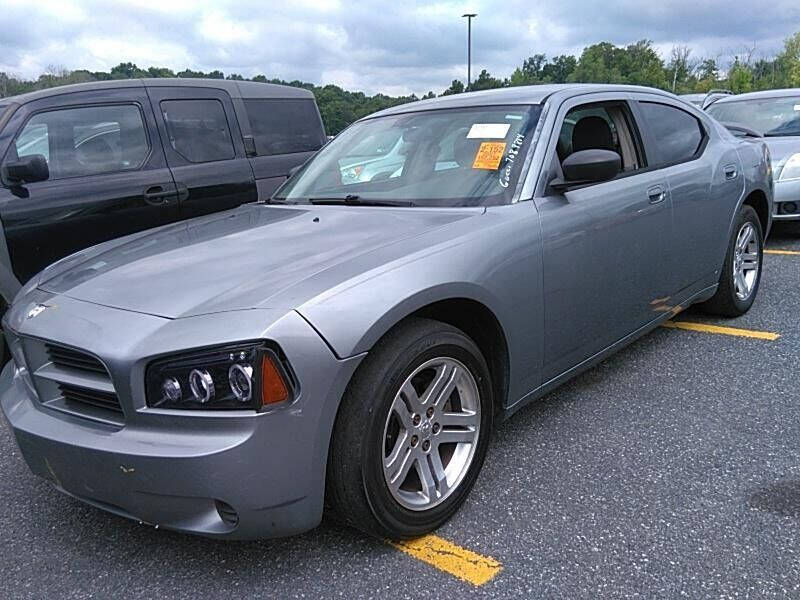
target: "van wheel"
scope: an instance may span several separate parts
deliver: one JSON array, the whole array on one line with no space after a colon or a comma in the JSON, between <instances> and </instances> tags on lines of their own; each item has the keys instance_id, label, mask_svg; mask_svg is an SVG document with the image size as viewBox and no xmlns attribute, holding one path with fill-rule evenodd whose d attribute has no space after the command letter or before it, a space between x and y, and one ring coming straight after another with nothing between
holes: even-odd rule
<instances>
[{"instance_id":1,"label":"van wheel","mask_svg":"<svg viewBox=\"0 0 800 600\"><path fill-rule=\"evenodd\" d=\"M722 272L720 276L718 289L713 297L700 305L703 310L711 314L727 317L737 317L746 313L752 305L756 297L760 283L763 254L763 232L756 212L750 205L743 205L736 220Z\"/></svg>"},{"instance_id":2,"label":"van wheel","mask_svg":"<svg viewBox=\"0 0 800 600\"><path fill-rule=\"evenodd\" d=\"M329 456L326 493L329 506L348 523L373 535L395 539L417 537L436 529L449 519L465 500L483 464L491 431L493 402L491 381L486 361L473 341L457 328L432 320L415 318L408 321L386 335L369 354L349 385L336 419Z\"/></svg>"}]
</instances>

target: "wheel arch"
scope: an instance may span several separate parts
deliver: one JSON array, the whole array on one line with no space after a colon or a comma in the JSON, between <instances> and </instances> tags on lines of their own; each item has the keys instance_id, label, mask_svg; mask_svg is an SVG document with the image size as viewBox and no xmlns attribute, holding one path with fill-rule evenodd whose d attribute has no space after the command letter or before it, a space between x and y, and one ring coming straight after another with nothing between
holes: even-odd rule
<instances>
[{"instance_id":1,"label":"wheel arch","mask_svg":"<svg viewBox=\"0 0 800 600\"><path fill-rule=\"evenodd\" d=\"M485 358L491 374L495 413L500 412L505 406L508 394L510 365L506 335L497 317L485 304L469 298L449 298L426 305L405 318L419 317L439 321L450 325L462 331L474 341Z\"/></svg>"},{"instance_id":2,"label":"wheel arch","mask_svg":"<svg viewBox=\"0 0 800 600\"><path fill-rule=\"evenodd\" d=\"M771 217L769 203L766 195L761 189L754 189L743 200L742 205L747 205L753 207L757 214L761 225L765 240L768 235L771 223Z\"/></svg>"},{"instance_id":3,"label":"wheel arch","mask_svg":"<svg viewBox=\"0 0 800 600\"><path fill-rule=\"evenodd\" d=\"M382 339L390 332L410 318L427 318L449 324L461 330L473 340L482 352L491 372L495 408L503 408L508 398L510 385L510 344L497 307L502 305L479 285L464 282L456 284L450 283L421 290L382 312L367 328L363 328L363 323L346 319L316 323L312 315L301 314L310 322L331 347L338 357L343 358L369 352Z\"/></svg>"}]
</instances>

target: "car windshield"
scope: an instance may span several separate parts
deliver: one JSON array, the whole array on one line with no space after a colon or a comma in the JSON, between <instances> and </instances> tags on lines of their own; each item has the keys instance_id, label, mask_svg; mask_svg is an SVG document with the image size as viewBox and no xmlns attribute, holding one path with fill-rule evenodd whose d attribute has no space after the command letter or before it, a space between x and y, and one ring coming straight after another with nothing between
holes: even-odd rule
<instances>
[{"instance_id":1,"label":"car windshield","mask_svg":"<svg viewBox=\"0 0 800 600\"><path fill-rule=\"evenodd\" d=\"M800 97L772 97L753 100L745 100L730 102L717 103L708 108L709 113L721 122L735 123L744 125L766 136L795 136L800 135Z\"/></svg>"},{"instance_id":2,"label":"car windshield","mask_svg":"<svg viewBox=\"0 0 800 600\"><path fill-rule=\"evenodd\" d=\"M516 105L432 110L372 118L355 123L334 139L277 191L272 200L276 202L335 202L432 206L471 206L510 203L523 166L523 161L542 107Z\"/></svg>"}]
</instances>

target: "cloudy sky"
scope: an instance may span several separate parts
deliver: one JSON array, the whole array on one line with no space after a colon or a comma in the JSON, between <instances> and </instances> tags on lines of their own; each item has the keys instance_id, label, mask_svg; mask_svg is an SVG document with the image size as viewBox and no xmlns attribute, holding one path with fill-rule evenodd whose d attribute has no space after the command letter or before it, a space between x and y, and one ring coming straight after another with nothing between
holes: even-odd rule
<instances>
[{"instance_id":1,"label":"cloudy sky","mask_svg":"<svg viewBox=\"0 0 800 600\"><path fill-rule=\"evenodd\" d=\"M417 2L413 0L377 0L354 2L339 0L246 0L206 2L195 0L55 0L0 0L0 71L32 79L52 68L103 70L127 60L142 66L163 66L178 70L185 68L304 80L316 83L335 83L348 89L391 94L440 92L455 78L466 79L466 23L459 15L469 11L480 14L473 23L473 71L486 68L495 76L507 76L526 57L539 52L547 54L578 53L586 45L602 40L623 44L648 37L666 57L673 44L690 44L696 56L728 57L756 45L756 56L769 56L780 48L785 37L800 29L800 3L796 0L654 0L523 0L455 2Z\"/></svg>"}]
</instances>

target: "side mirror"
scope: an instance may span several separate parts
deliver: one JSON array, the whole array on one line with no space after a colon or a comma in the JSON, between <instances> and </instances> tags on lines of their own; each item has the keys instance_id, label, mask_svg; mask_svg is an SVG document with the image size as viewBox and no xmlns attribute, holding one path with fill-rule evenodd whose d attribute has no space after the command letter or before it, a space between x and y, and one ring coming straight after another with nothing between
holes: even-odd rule
<instances>
[{"instance_id":1,"label":"side mirror","mask_svg":"<svg viewBox=\"0 0 800 600\"><path fill-rule=\"evenodd\" d=\"M6 163L2 168L2 177L4 181L12 185L19 185L25 183L32 183L42 181L49 179L49 168L46 158L40 154L35 154L24 157L18 161Z\"/></svg>"},{"instance_id":2,"label":"side mirror","mask_svg":"<svg viewBox=\"0 0 800 600\"><path fill-rule=\"evenodd\" d=\"M617 176L621 171L621 158L619 154L612 151L600 149L589 149L571 153L561 164L564 175L564 179L554 179L550 184L555 190L564 191L574 187L610 180Z\"/></svg>"}]
</instances>

